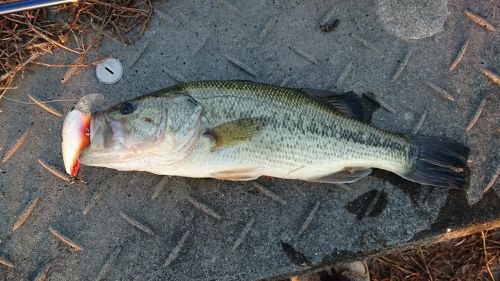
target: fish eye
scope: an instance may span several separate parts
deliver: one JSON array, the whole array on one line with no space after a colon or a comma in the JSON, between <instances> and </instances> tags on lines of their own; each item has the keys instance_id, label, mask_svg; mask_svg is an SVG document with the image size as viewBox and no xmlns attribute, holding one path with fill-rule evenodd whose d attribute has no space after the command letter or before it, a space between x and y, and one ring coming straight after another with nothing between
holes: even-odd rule
<instances>
[{"instance_id":1,"label":"fish eye","mask_svg":"<svg viewBox=\"0 0 500 281\"><path fill-rule=\"evenodd\" d=\"M90 128L86 128L85 130L85 134L86 136L90 136Z\"/></svg>"},{"instance_id":2,"label":"fish eye","mask_svg":"<svg viewBox=\"0 0 500 281\"><path fill-rule=\"evenodd\" d=\"M126 115L133 113L135 111L136 107L132 102L124 102L120 105L119 109L121 114Z\"/></svg>"}]
</instances>

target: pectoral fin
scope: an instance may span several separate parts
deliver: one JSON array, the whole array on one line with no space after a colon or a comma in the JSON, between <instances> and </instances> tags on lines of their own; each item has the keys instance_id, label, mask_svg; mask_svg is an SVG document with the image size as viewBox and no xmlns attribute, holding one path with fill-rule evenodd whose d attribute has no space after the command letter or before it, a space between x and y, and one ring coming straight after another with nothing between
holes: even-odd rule
<instances>
[{"instance_id":1,"label":"pectoral fin","mask_svg":"<svg viewBox=\"0 0 500 281\"><path fill-rule=\"evenodd\" d=\"M213 150L219 149L223 147L232 145L239 142L249 139L255 135L261 130L262 126L261 120L257 118L246 118L232 121L221 124L213 128L205 133L213 138L214 142Z\"/></svg>"},{"instance_id":2,"label":"pectoral fin","mask_svg":"<svg viewBox=\"0 0 500 281\"><path fill-rule=\"evenodd\" d=\"M351 183L356 181L370 174L372 170L371 168L363 168L351 167L347 167L340 171L335 173L316 178L308 179L308 181L316 182L329 183Z\"/></svg>"},{"instance_id":3,"label":"pectoral fin","mask_svg":"<svg viewBox=\"0 0 500 281\"><path fill-rule=\"evenodd\" d=\"M244 181L253 180L259 177L260 175L256 173L256 169L254 168L244 168L242 169L234 169L221 171L212 173L212 177L223 180Z\"/></svg>"}]
</instances>

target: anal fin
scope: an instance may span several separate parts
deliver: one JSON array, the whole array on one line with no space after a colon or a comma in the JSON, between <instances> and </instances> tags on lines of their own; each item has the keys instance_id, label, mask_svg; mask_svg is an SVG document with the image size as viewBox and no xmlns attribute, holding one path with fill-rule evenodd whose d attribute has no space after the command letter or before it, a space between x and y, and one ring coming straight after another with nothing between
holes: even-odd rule
<instances>
[{"instance_id":1,"label":"anal fin","mask_svg":"<svg viewBox=\"0 0 500 281\"><path fill-rule=\"evenodd\" d=\"M369 168L347 167L342 170L338 172L320 177L316 178L309 179L307 180L313 182L330 183L351 183L369 175L373 169Z\"/></svg>"},{"instance_id":2,"label":"anal fin","mask_svg":"<svg viewBox=\"0 0 500 281\"><path fill-rule=\"evenodd\" d=\"M220 171L212 173L211 176L214 178L222 180L243 181L247 181L257 179L260 175L256 173L256 169L254 168L244 168L240 169L233 169Z\"/></svg>"}]
</instances>

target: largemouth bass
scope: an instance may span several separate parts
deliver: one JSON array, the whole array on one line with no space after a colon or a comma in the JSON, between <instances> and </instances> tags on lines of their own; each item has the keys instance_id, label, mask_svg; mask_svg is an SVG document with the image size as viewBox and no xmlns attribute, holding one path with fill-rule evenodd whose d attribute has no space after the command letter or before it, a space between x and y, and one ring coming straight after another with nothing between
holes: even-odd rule
<instances>
[{"instance_id":1,"label":"largemouth bass","mask_svg":"<svg viewBox=\"0 0 500 281\"><path fill-rule=\"evenodd\" d=\"M387 170L411 181L427 185L455 188L463 188L466 182L466 166L469 150L465 145L435 137L395 133L377 128L367 122L368 115L363 108L363 97L353 93L339 94L316 90L292 89L246 81L199 81L178 84L169 88L123 102L106 110L91 113L90 126L90 145L79 154L80 164L111 168L123 171L145 171L162 175L244 181L264 176L327 183L351 183L370 174L372 168Z\"/></svg>"}]
</instances>

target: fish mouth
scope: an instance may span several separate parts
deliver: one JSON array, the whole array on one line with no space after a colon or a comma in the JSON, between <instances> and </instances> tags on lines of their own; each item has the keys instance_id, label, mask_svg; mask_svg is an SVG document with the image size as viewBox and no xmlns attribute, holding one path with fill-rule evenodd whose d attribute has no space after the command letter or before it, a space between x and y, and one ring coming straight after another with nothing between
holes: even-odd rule
<instances>
[{"instance_id":1,"label":"fish mouth","mask_svg":"<svg viewBox=\"0 0 500 281\"><path fill-rule=\"evenodd\" d=\"M109 118L105 112L100 111L92 114L90 125L90 147L95 150L103 150L107 149L118 150L125 149L124 141L126 136L124 127L119 121Z\"/></svg>"}]
</instances>

